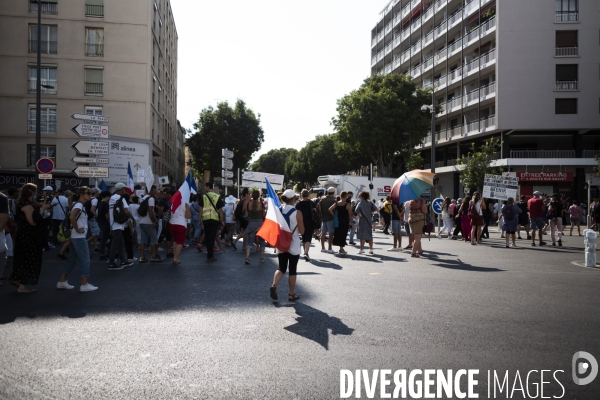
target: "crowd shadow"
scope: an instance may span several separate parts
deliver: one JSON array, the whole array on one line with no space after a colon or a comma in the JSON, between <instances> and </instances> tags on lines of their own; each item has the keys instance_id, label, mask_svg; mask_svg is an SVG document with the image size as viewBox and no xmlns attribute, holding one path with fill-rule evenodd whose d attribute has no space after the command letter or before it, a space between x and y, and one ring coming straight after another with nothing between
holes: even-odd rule
<instances>
[{"instance_id":1,"label":"crowd shadow","mask_svg":"<svg viewBox=\"0 0 600 400\"><path fill-rule=\"evenodd\" d=\"M440 259L431 264L434 266L455 270L459 270L473 272L502 272L506 270L496 268L492 268L480 267L469 264L464 262L459 259Z\"/></svg>"},{"instance_id":2,"label":"crowd shadow","mask_svg":"<svg viewBox=\"0 0 600 400\"><path fill-rule=\"evenodd\" d=\"M276 307L293 307L298 316L295 324L283 328L290 332L315 342L322 346L324 349L329 350L329 330L334 335L352 335L354 329L349 327L338 318L331 316L324 312L302 303L297 302L293 304L280 305L279 303L274 303Z\"/></svg>"}]
</instances>

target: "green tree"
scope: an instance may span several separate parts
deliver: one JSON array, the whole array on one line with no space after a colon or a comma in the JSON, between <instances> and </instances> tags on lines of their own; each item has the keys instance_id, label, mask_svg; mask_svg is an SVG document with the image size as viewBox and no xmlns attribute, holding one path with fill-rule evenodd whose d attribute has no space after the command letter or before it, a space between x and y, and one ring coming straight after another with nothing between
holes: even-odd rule
<instances>
[{"instance_id":1,"label":"green tree","mask_svg":"<svg viewBox=\"0 0 600 400\"><path fill-rule=\"evenodd\" d=\"M411 171L417 169L423 169L424 165L424 159L421 154L422 153L416 152L411 154L407 157L406 166L406 171Z\"/></svg>"},{"instance_id":2,"label":"green tree","mask_svg":"<svg viewBox=\"0 0 600 400\"><path fill-rule=\"evenodd\" d=\"M457 164L458 168L461 169L460 176L461 182L465 188L470 188L472 192L483 189L484 178L486 174L502 174L502 168L489 166L491 162L496 159L496 153L500 150L501 143L499 139L491 138L484 143L477 152L474 142L466 157L463 153Z\"/></svg>"},{"instance_id":3,"label":"green tree","mask_svg":"<svg viewBox=\"0 0 600 400\"><path fill-rule=\"evenodd\" d=\"M374 75L366 79L359 89L355 90L337 101L337 117L332 119L332 124L339 135L340 141L362 155L362 157L353 157L356 161L360 161L365 165L372 162L376 165L381 176L391 176L393 172L393 166L397 157L410 152L408 137L403 135L404 132L411 132L413 145L421 142L426 136L430 129L430 113L422 114L420 110L422 105L431 103L431 89L424 90L417 86L408 75L390 74L385 76Z\"/></svg>"},{"instance_id":4,"label":"green tree","mask_svg":"<svg viewBox=\"0 0 600 400\"><path fill-rule=\"evenodd\" d=\"M211 105L201 111L198 122L194 124L194 134L185 141L189 146L194 169L198 171L210 171L212 177L221 175L222 148L228 148L234 152L233 162L234 168L247 168L253 154L259 150L264 140L264 133L260 123L260 114L256 115L242 100L238 100L233 108L226 102L219 102L214 109Z\"/></svg>"},{"instance_id":5,"label":"green tree","mask_svg":"<svg viewBox=\"0 0 600 400\"><path fill-rule=\"evenodd\" d=\"M295 149L291 148L282 148L278 149L274 149L260 156L250 167L251 171L261 172L265 172L274 174L285 175L285 165L288 158L299 151Z\"/></svg>"}]
</instances>

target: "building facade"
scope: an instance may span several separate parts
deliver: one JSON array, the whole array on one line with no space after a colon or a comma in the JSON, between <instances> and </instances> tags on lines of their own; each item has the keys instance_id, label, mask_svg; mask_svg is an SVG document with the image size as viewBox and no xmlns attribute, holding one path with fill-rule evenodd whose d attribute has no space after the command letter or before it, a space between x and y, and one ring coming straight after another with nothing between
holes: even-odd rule
<instances>
[{"instance_id":1,"label":"building facade","mask_svg":"<svg viewBox=\"0 0 600 400\"><path fill-rule=\"evenodd\" d=\"M431 133L417 150L422 152L428 169L434 162L443 195L454 197L463 196L456 161L462 154L466 154L473 144L477 146L493 136L503 141L495 164L520 178L521 194L530 195L535 189L547 193L560 192L571 198L584 199L584 183L597 163L594 158L600 151L600 11L597 2L586 0L392 0L381 13L380 20L372 31L371 74L401 73L408 75L421 87L434 87L435 101L440 111L436 116L435 159L431 159Z\"/></svg>"},{"instance_id":2,"label":"building facade","mask_svg":"<svg viewBox=\"0 0 600 400\"><path fill-rule=\"evenodd\" d=\"M126 178L128 161L135 176L137 171L151 165L155 176L180 177L184 168L180 142L180 127L177 120L177 33L169 0L42 0L41 44L37 42L37 1L19 0L0 4L0 36L9 40L0 41L0 95L0 188L20 185L33 179L35 172L36 83L37 79L36 51L39 45L42 53L41 68L42 85L41 102L41 156L55 160L52 185L59 179L62 185L75 186L88 183L87 179L77 179L71 171L77 166L71 159L77 154L71 145L81 139L70 129L84 121L71 119L73 113L107 116L110 120L110 177L104 180L111 185Z\"/></svg>"}]
</instances>

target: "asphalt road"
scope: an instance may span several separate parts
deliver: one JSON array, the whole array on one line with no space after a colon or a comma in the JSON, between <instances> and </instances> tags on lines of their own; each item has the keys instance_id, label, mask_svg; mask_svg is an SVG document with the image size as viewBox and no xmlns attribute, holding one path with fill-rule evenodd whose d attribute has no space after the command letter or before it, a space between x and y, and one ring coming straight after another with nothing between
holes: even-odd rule
<instances>
[{"instance_id":1,"label":"asphalt road","mask_svg":"<svg viewBox=\"0 0 600 400\"><path fill-rule=\"evenodd\" d=\"M376 233L375 256L358 255L352 247L344 258L318 252L319 247L312 247L313 262L300 261L297 292L302 298L294 304L287 301L287 278L279 286L280 302L272 302L267 293L278 258L268 251L266 264L258 263L258 254L251 254L252 264L246 267L241 250L217 255L220 261L210 264L192 248L184 251L182 265L140 263L120 271L108 271L105 263L93 260L90 282L100 287L97 292L58 291L54 288L63 264L52 253L46 255L37 294L18 294L12 286L0 286L0 399L197 399L212 398L245 399L331 399L340 397L340 370L409 369L479 369L479 398L488 398L487 370L495 370L502 377L508 370L511 389L518 373L531 392L541 376L533 373L527 386L525 377L530 370L555 370L565 392L548 373L544 396L569 399L597 399L600 395L600 376L587 386L574 385L571 375L571 358L576 351L587 351L600 360L600 269L583 268L583 239L566 236L564 248L533 248L523 239L517 248L506 249L497 233L481 247L435 238L424 242L426 257L416 260L407 253L386 252L392 237ZM78 289L77 268L69 280ZM511 398L529 398L516 391Z\"/></svg>"}]
</instances>

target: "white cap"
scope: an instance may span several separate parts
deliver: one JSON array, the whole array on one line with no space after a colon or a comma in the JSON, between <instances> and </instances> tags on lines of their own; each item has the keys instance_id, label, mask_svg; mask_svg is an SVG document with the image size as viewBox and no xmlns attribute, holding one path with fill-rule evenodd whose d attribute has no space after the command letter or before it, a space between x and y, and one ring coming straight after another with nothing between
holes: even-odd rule
<instances>
[{"instance_id":1,"label":"white cap","mask_svg":"<svg viewBox=\"0 0 600 400\"><path fill-rule=\"evenodd\" d=\"M538 191L534 191L533 194L535 196L539 196L542 194Z\"/></svg>"},{"instance_id":2,"label":"white cap","mask_svg":"<svg viewBox=\"0 0 600 400\"><path fill-rule=\"evenodd\" d=\"M226 198L225 199L225 203L235 203L237 200L234 196L230 195Z\"/></svg>"},{"instance_id":3,"label":"white cap","mask_svg":"<svg viewBox=\"0 0 600 400\"><path fill-rule=\"evenodd\" d=\"M333 193L335 192L335 188L333 187L329 187L327 190L327 192L333 192Z\"/></svg>"},{"instance_id":4,"label":"white cap","mask_svg":"<svg viewBox=\"0 0 600 400\"><path fill-rule=\"evenodd\" d=\"M288 189L284 191L283 196L284 196L289 199L291 199L298 196L296 194L292 189Z\"/></svg>"},{"instance_id":5,"label":"white cap","mask_svg":"<svg viewBox=\"0 0 600 400\"><path fill-rule=\"evenodd\" d=\"M123 183L120 182L115 185L115 190L119 190L123 189L127 187L124 183Z\"/></svg>"},{"instance_id":6,"label":"white cap","mask_svg":"<svg viewBox=\"0 0 600 400\"><path fill-rule=\"evenodd\" d=\"M51 186L47 186L42 190L45 191L52 191L54 190Z\"/></svg>"}]
</instances>

